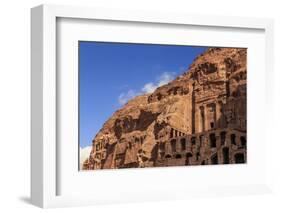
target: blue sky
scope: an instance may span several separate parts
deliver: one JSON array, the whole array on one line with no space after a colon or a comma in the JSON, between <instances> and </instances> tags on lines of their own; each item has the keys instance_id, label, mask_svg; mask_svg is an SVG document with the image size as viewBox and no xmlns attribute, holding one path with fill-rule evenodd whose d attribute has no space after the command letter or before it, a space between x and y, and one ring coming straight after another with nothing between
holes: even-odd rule
<instances>
[{"instance_id":1,"label":"blue sky","mask_svg":"<svg viewBox=\"0 0 281 213\"><path fill-rule=\"evenodd\" d=\"M185 71L192 62L194 58L206 50L206 47L202 47L167 45L136 44L93 42L84 42L79 42L79 129L79 142L81 148L91 145L92 140L101 128L104 122L118 109L131 98L137 95L152 91L157 87L162 85L172 80L177 76Z\"/></svg>"}]
</instances>

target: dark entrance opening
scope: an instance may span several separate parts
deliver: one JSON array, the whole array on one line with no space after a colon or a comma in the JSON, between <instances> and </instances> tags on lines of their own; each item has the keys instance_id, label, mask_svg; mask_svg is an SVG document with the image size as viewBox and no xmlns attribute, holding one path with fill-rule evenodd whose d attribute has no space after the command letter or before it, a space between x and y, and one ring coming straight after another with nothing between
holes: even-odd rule
<instances>
[{"instance_id":1,"label":"dark entrance opening","mask_svg":"<svg viewBox=\"0 0 281 213\"><path fill-rule=\"evenodd\" d=\"M235 134L231 134L231 144L236 145L236 138Z\"/></svg>"},{"instance_id":2,"label":"dark entrance opening","mask_svg":"<svg viewBox=\"0 0 281 213\"><path fill-rule=\"evenodd\" d=\"M194 137L192 137L191 140L192 145L195 145L196 143L196 138Z\"/></svg>"},{"instance_id":3,"label":"dark entrance opening","mask_svg":"<svg viewBox=\"0 0 281 213\"><path fill-rule=\"evenodd\" d=\"M186 140L187 139L183 138L181 140L181 151L187 150L186 149Z\"/></svg>"},{"instance_id":4,"label":"dark entrance opening","mask_svg":"<svg viewBox=\"0 0 281 213\"><path fill-rule=\"evenodd\" d=\"M172 157L172 156L168 154L164 157L168 159Z\"/></svg>"},{"instance_id":5,"label":"dark entrance opening","mask_svg":"<svg viewBox=\"0 0 281 213\"><path fill-rule=\"evenodd\" d=\"M171 142L171 146L172 152L175 152L176 150L176 139L172 139Z\"/></svg>"},{"instance_id":6,"label":"dark entrance opening","mask_svg":"<svg viewBox=\"0 0 281 213\"><path fill-rule=\"evenodd\" d=\"M214 122L211 122L210 125L211 129L215 128L214 127Z\"/></svg>"},{"instance_id":7,"label":"dark entrance opening","mask_svg":"<svg viewBox=\"0 0 281 213\"><path fill-rule=\"evenodd\" d=\"M190 165L191 163L192 154L191 153L187 153L186 156L186 162L185 163L186 165Z\"/></svg>"},{"instance_id":8,"label":"dark entrance opening","mask_svg":"<svg viewBox=\"0 0 281 213\"><path fill-rule=\"evenodd\" d=\"M213 164L218 164L218 157L216 153L213 157L212 155L211 162Z\"/></svg>"},{"instance_id":9,"label":"dark entrance opening","mask_svg":"<svg viewBox=\"0 0 281 213\"><path fill-rule=\"evenodd\" d=\"M201 147L204 139L204 135L200 135L199 140L200 140L200 144L199 144Z\"/></svg>"},{"instance_id":10,"label":"dark entrance opening","mask_svg":"<svg viewBox=\"0 0 281 213\"><path fill-rule=\"evenodd\" d=\"M179 154L177 154L175 158L177 159L181 159L182 156Z\"/></svg>"},{"instance_id":11,"label":"dark entrance opening","mask_svg":"<svg viewBox=\"0 0 281 213\"><path fill-rule=\"evenodd\" d=\"M226 132L224 131L220 133L221 144L222 146L225 145Z\"/></svg>"},{"instance_id":12,"label":"dark entrance opening","mask_svg":"<svg viewBox=\"0 0 281 213\"><path fill-rule=\"evenodd\" d=\"M246 147L246 138L243 136L240 137L241 145L241 146Z\"/></svg>"},{"instance_id":13,"label":"dark entrance opening","mask_svg":"<svg viewBox=\"0 0 281 213\"><path fill-rule=\"evenodd\" d=\"M196 155L196 160L198 161L200 157L200 153L198 151Z\"/></svg>"},{"instance_id":14,"label":"dark entrance opening","mask_svg":"<svg viewBox=\"0 0 281 213\"><path fill-rule=\"evenodd\" d=\"M224 149L223 147L223 163L225 164L229 164L229 148L225 147Z\"/></svg>"},{"instance_id":15,"label":"dark entrance opening","mask_svg":"<svg viewBox=\"0 0 281 213\"><path fill-rule=\"evenodd\" d=\"M238 154L235 154L234 159L235 157L235 163L240 164L241 163L245 163L245 161L244 154L240 153L236 153Z\"/></svg>"},{"instance_id":16,"label":"dark entrance opening","mask_svg":"<svg viewBox=\"0 0 281 213\"><path fill-rule=\"evenodd\" d=\"M214 133L213 133L209 135L210 141L210 147L212 148L216 148L216 137Z\"/></svg>"}]
</instances>

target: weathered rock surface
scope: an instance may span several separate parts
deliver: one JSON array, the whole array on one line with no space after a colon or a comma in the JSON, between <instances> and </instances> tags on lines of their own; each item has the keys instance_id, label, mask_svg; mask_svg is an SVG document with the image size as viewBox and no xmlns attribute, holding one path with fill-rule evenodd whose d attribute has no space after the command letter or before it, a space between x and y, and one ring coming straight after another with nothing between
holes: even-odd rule
<instances>
[{"instance_id":1,"label":"weathered rock surface","mask_svg":"<svg viewBox=\"0 0 281 213\"><path fill-rule=\"evenodd\" d=\"M171 82L158 88L152 93L139 96L132 99L105 122L102 128L93 140L92 150L88 159L84 162L83 169L101 169L120 168L166 166L213 164L230 163L246 163L246 69L247 50L239 48L209 48L206 52L197 57L191 65L188 70Z\"/></svg>"}]
</instances>

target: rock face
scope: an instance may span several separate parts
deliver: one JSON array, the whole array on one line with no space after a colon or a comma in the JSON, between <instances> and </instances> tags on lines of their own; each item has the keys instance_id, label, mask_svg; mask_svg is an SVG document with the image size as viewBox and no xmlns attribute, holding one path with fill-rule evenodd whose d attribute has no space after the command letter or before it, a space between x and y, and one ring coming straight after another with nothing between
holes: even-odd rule
<instances>
[{"instance_id":1,"label":"rock face","mask_svg":"<svg viewBox=\"0 0 281 213\"><path fill-rule=\"evenodd\" d=\"M87 170L98 169L128 168L145 167L216 164L246 163L246 83L247 69L246 64L247 50L239 48L210 48L196 58L187 71L171 82L158 88L152 93L139 96L132 99L105 122L102 128L93 140L90 156L83 164L83 169Z\"/></svg>"}]
</instances>

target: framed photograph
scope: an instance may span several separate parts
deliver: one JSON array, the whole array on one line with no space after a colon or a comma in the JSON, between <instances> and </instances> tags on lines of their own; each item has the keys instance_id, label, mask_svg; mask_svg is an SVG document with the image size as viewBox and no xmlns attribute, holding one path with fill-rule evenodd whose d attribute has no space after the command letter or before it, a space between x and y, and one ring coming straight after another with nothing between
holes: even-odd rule
<instances>
[{"instance_id":1,"label":"framed photograph","mask_svg":"<svg viewBox=\"0 0 281 213\"><path fill-rule=\"evenodd\" d=\"M124 202L138 202L149 200L183 199L188 197L238 195L271 192L270 148L271 111L272 103L270 92L273 67L273 22L269 19L205 16L197 16L185 14L165 14L149 12L45 5L31 9L32 73L32 102L31 193L32 203L41 207L69 206Z\"/></svg>"}]
</instances>

